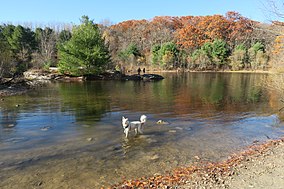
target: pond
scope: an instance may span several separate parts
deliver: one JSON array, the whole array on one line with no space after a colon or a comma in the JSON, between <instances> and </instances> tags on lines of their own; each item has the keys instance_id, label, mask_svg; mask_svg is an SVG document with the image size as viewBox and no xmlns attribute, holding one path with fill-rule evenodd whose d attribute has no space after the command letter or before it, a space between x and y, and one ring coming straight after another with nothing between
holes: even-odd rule
<instances>
[{"instance_id":1,"label":"pond","mask_svg":"<svg viewBox=\"0 0 284 189\"><path fill-rule=\"evenodd\" d=\"M225 159L232 153L252 144L279 137L283 135L283 123L277 114L281 105L275 94L267 91L262 87L262 81L268 75L262 74L214 73L163 73L165 79L157 82L113 81L101 81L66 83L51 83L44 87L29 92L23 95L7 97L1 100L0 123L0 188L29 188L33 187L52 188L93 188L106 187L126 179L163 174L179 166L185 166L199 159L206 161L219 161ZM139 119L142 114L148 115L143 134L136 136L133 132L126 140L121 123L122 116L128 117L130 121ZM157 124L160 119L169 124Z\"/></svg>"}]
</instances>

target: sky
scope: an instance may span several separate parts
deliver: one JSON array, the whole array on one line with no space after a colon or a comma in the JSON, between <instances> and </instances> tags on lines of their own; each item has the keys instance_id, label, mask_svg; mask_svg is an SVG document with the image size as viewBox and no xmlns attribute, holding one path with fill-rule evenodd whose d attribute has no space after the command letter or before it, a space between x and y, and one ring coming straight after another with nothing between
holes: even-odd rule
<instances>
[{"instance_id":1,"label":"sky","mask_svg":"<svg viewBox=\"0 0 284 189\"><path fill-rule=\"evenodd\" d=\"M81 16L86 15L96 23L100 23L105 20L111 21L109 23L115 24L123 21L135 19L136 20L145 19L149 20L156 16L186 16L190 15L195 16L201 16L218 14L225 15L226 12L231 11L239 12L243 16L256 21L267 22L272 19L268 15L268 10L265 9L264 2L266 0L10 0L6 0L1 2L0 11L0 23L6 23L19 24L28 22L35 23L41 23L45 24L52 23L64 23L79 24Z\"/></svg>"}]
</instances>

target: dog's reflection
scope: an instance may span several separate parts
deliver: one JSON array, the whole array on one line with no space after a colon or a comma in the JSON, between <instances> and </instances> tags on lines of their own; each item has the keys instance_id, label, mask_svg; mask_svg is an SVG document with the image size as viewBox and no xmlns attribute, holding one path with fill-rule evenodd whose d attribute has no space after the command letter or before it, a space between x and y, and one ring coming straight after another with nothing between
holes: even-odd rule
<instances>
[{"instance_id":1,"label":"dog's reflection","mask_svg":"<svg viewBox=\"0 0 284 189\"><path fill-rule=\"evenodd\" d=\"M158 140L154 139L154 135L136 135L136 136L128 138L122 138L121 141L121 146L124 157L125 156L130 152L132 151L139 150L142 148L145 148L147 145L156 143L157 141Z\"/></svg>"}]
</instances>

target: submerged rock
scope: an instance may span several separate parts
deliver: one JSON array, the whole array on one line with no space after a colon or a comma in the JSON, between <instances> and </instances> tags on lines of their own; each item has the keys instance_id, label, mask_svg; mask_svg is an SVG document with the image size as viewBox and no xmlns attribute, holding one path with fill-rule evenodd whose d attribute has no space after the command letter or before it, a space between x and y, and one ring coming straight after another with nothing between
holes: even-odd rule
<instances>
[{"instance_id":1,"label":"submerged rock","mask_svg":"<svg viewBox=\"0 0 284 189\"><path fill-rule=\"evenodd\" d=\"M155 123L160 124L168 124L170 123L162 120L159 120Z\"/></svg>"},{"instance_id":2,"label":"submerged rock","mask_svg":"<svg viewBox=\"0 0 284 189\"><path fill-rule=\"evenodd\" d=\"M40 129L43 131L47 131L51 129L53 127L49 126L45 126Z\"/></svg>"},{"instance_id":3,"label":"submerged rock","mask_svg":"<svg viewBox=\"0 0 284 189\"><path fill-rule=\"evenodd\" d=\"M8 124L7 126L8 128L12 128L15 127L15 124Z\"/></svg>"},{"instance_id":4,"label":"submerged rock","mask_svg":"<svg viewBox=\"0 0 284 189\"><path fill-rule=\"evenodd\" d=\"M160 158L159 155L156 154L151 157L149 158L152 160L156 160Z\"/></svg>"},{"instance_id":5,"label":"submerged rock","mask_svg":"<svg viewBox=\"0 0 284 189\"><path fill-rule=\"evenodd\" d=\"M93 138L91 137L87 138L86 140L90 142L91 141L93 141Z\"/></svg>"}]
</instances>

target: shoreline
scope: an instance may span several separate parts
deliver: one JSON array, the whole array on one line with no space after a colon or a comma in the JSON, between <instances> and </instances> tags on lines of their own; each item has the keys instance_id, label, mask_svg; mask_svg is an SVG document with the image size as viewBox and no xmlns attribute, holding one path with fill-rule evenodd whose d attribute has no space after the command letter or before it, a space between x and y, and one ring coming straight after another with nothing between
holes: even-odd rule
<instances>
[{"instance_id":1,"label":"shoreline","mask_svg":"<svg viewBox=\"0 0 284 189\"><path fill-rule=\"evenodd\" d=\"M194 157L197 161L186 167L180 167L175 169L166 175L154 175L151 177L143 177L136 179L121 181L123 182L111 186L111 188L119 189L134 188L272 188L278 188L284 184L284 177L279 172L283 173L284 169L284 137L280 138L281 139L270 140L260 144L254 144L249 146L242 151L237 152L228 157L226 160L218 162L205 162L198 158L200 157Z\"/></svg>"},{"instance_id":2,"label":"shoreline","mask_svg":"<svg viewBox=\"0 0 284 189\"><path fill-rule=\"evenodd\" d=\"M207 70L203 71L191 70L149 70L148 72L150 71L154 73L257 73L268 74L272 74L277 73L276 71L272 71L270 70L266 71L260 70L253 71L249 70L241 70L237 71L227 70L221 71L223 70L217 71ZM135 72L130 72L133 73Z\"/></svg>"},{"instance_id":3,"label":"shoreline","mask_svg":"<svg viewBox=\"0 0 284 189\"><path fill-rule=\"evenodd\" d=\"M50 81L72 82L84 81L82 76L80 77L59 76L58 74L54 72L46 73L39 74L38 70L35 70L35 75L31 74L24 77L26 78L20 78L20 82L18 81L12 83L8 86L2 86L0 89L0 97L11 96L16 95L20 95L25 93L31 89L43 85L45 82ZM260 71L262 70L254 71L243 70L239 71L232 71L228 70L220 71L209 71L211 70L204 71L182 70L147 70L147 72L154 73L250 73L255 74L253 73L266 74L273 74L278 72L268 71ZM109 78L103 79L99 77L94 77L96 81L97 80L113 80L118 78ZM137 75L135 72L129 72L125 75L129 77ZM133 80L137 80L134 76ZM145 75L149 75L148 73Z\"/></svg>"}]
</instances>

